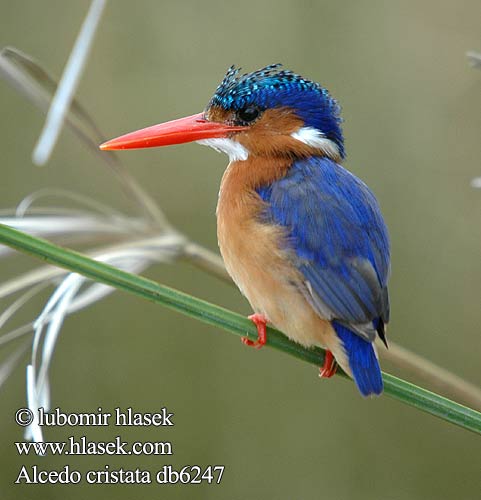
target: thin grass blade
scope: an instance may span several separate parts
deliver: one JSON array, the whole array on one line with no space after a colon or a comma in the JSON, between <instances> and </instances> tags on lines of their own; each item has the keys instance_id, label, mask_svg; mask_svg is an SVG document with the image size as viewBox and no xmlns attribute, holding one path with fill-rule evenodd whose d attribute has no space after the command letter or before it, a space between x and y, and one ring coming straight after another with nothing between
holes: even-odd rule
<instances>
[{"instance_id":1,"label":"thin grass blade","mask_svg":"<svg viewBox=\"0 0 481 500\"><path fill-rule=\"evenodd\" d=\"M63 123L78 85L89 55L93 40L98 27L103 10L106 4L106 0L92 0L89 10L68 60L63 74L56 92L50 106L44 127L33 153L33 161L38 165L44 165L48 160L62 128Z\"/></svg>"}]
</instances>

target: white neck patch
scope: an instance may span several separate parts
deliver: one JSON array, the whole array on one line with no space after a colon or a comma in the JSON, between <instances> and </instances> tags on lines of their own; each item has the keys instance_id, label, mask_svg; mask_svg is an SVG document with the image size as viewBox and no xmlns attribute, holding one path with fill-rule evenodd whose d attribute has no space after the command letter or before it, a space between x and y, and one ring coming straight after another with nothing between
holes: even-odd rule
<instances>
[{"instance_id":1,"label":"white neck patch","mask_svg":"<svg viewBox=\"0 0 481 500\"><path fill-rule=\"evenodd\" d=\"M244 161L248 159L249 153L247 149L243 145L236 141L229 138L213 138L211 139L206 139L197 141L198 144L209 146L219 152L222 152L228 155L231 162L236 161Z\"/></svg>"},{"instance_id":2,"label":"white neck patch","mask_svg":"<svg viewBox=\"0 0 481 500\"><path fill-rule=\"evenodd\" d=\"M333 159L338 158L340 155L338 146L331 140L326 138L324 134L318 129L311 127L303 127L290 135L295 139L298 140L309 146L320 149L328 156Z\"/></svg>"}]
</instances>

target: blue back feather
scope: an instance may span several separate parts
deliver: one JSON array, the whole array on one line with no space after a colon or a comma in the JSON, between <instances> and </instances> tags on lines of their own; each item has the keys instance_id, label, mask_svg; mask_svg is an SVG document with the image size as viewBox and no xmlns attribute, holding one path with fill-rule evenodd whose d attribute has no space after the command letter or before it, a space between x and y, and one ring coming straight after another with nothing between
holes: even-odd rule
<instances>
[{"instance_id":1,"label":"blue back feather","mask_svg":"<svg viewBox=\"0 0 481 500\"><path fill-rule=\"evenodd\" d=\"M374 340L375 332L372 321L380 316L386 324L389 319L389 304L387 290L390 255L388 234L375 197L365 184L338 164L327 158L314 157L296 161L286 176L269 185L260 187L257 192L266 203L266 209L262 216L266 222L284 226L288 235L287 245L291 251L293 263L309 283L312 292L310 296L312 304L322 316L356 326L354 330L369 340Z\"/></svg>"},{"instance_id":2,"label":"blue back feather","mask_svg":"<svg viewBox=\"0 0 481 500\"><path fill-rule=\"evenodd\" d=\"M253 72L240 75L239 70L233 66L229 69L210 102L208 106L219 106L224 109L237 111L250 105L255 105L262 109L267 109L281 107L291 108L304 122L305 126L317 128L327 138L335 142L339 149L341 158L345 156L341 125L340 108L336 100L330 96L327 90L318 84L290 71L280 69L281 64L274 64Z\"/></svg>"},{"instance_id":3,"label":"blue back feather","mask_svg":"<svg viewBox=\"0 0 481 500\"><path fill-rule=\"evenodd\" d=\"M388 234L375 197L365 184L349 172L328 158L313 157L308 159L297 160L285 177L258 189L258 193L267 206L262 216L263 222L283 226L287 234L286 245L293 263L305 278L305 283L297 284L320 316L330 320L345 349L353 377L359 390L364 396L381 393L383 389L381 370L372 344L381 319L387 323L389 316L389 304L387 286L390 263L390 255Z\"/></svg>"}]
</instances>

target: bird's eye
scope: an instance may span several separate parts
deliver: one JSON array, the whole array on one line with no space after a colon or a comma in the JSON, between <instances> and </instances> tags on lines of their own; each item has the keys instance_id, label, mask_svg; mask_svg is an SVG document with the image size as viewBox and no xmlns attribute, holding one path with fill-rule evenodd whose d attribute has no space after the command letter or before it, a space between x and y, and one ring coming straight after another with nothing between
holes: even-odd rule
<instances>
[{"instance_id":1,"label":"bird's eye","mask_svg":"<svg viewBox=\"0 0 481 500\"><path fill-rule=\"evenodd\" d=\"M237 116L240 121L246 124L250 123L257 119L259 117L261 110L255 106L250 105L242 109L237 112Z\"/></svg>"}]
</instances>

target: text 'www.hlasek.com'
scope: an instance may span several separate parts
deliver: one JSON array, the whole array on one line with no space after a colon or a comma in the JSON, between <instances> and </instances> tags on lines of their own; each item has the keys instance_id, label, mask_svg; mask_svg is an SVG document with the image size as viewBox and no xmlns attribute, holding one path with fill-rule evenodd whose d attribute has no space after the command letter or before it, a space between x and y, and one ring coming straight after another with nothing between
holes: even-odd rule
<instances>
[{"instance_id":1,"label":"text 'www.hlasek.com'","mask_svg":"<svg viewBox=\"0 0 481 500\"><path fill-rule=\"evenodd\" d=\"M102 467L84 471L79 470L67 464L62 467L53 469L43 466L40 459L39 464L30 466L22 465L15 480L15 484L77 484L82 482L92 484L218 484L222 481L225 465L186 465L178 467L168 464L161 465L150 471L139 467L116 467L106 464ZM15 414L15 420L18 425L24 427L35 426L44 430L49 427L90 427L115 426L120 428L127 427L167 427L174 426L174 415L163 406L158 412L141 413L129 408L116 408L111 412L106 412L99 407L96 412L74 413L66 413L58 408L47 412L42 408L35 410L20 408ZM55 442L39 441L22 441L13 443L19 456L36 456L41 457L57 455L64 456L170 456L174 454L172 441L124 441L119 434L109 441L89 440L86 435L70 436L64 441Z\"/></svg>"}]
</instances>

